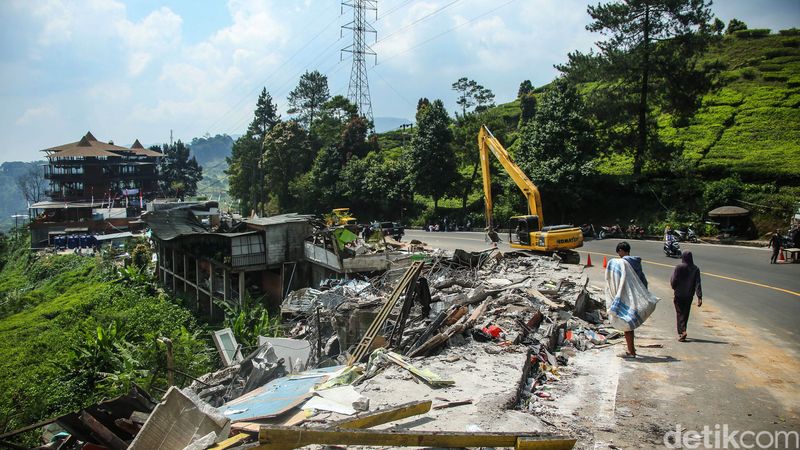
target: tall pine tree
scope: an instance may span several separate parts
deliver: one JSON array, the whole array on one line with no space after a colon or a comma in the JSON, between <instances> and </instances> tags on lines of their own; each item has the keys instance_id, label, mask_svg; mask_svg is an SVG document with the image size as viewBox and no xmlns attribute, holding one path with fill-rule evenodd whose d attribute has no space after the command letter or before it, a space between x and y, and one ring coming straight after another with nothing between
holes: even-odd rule
<instances>
[{"instance_id":1,"label":"tall pine tree","mask_svg":"<svg viewBox=\"0 0 800 450\"><path fill-rule=\"evenodd\" d=\"M605 82L604 86L592 92L598 120L605 129L608 147L633 149L633 174L640 174L646 158L662 156L655 153L655 123L649 112L655 106L678 115L687 114L697 107L700 95L710 87L709 70L699 65L698 57L711 40L711 21L710 2L703 0L620 0L587 7L593 21L586 29L602 34L604 39L596 42L601 54L596 57L575 53L569 55L569 64L559 67L571 79L580 79L594 68L596 77Z\"/></svg>"},{"instance_id":2,"label":"tall pine tree","mask_svg":"<svg viewBox=\"0 0 800 450\"><path fill-rule=\"evenodd\" d=\"M263 88L256 105L254 117L245 134L235 141L231 151L231 156L227 158L228 167L227 172L229 184L229 194L239 200L240 212L245 215L255 212L262 214L267 201L267 192L264 185L265 172L262 160L265 137L274 126L280 122L280 117L270 94Z\"/></svg>"}]
</instances>

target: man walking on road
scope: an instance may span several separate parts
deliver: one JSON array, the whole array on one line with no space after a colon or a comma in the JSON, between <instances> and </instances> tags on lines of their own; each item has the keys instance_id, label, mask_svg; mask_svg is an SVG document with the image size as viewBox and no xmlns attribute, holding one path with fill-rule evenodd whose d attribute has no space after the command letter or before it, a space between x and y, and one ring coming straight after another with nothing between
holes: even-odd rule
<instances>
[{"instance_id":1,"label":"man walking on road","mask_svg":"<svg viewBox=\"0 0 800 450\"><path fill-rule=\"evenodd\" d=\"M616 253L623 259L628 262L646 289L648 287L648 283L642 268L641 257L630 255L631 248L629 242L623 241L616 246ZM627 348L626 357L636 357L635 343L634 330L624 332Z\"/></svg>"},{"instance_id":2,"label":"man walking on road","mask_svg":"<svg viewBox=\"0 0 800 450\"><path fill-rule=\"evenodd\" d=\"M770 261L771 264L775 264L777 261L778 255L780 251L781 247L781 240L779 230L776 229L771 238L768 244L768 246L772 248L772 255Z\"/></svg>"},{"instance_id":3,"label":"man walking on road","mask_svg":"<svg viewBox=\"0 0 800 450\"><path fill-rule=\"evenodd\" d=\"M691 251L684 251L682 255L682 262L676 266L670 280L670 284L674 291L674 303L676 311L678 338L679 342L685 342L687 337L687 325L692 302L695 293L698 298L698 307L702 306L702 293L700 271L698 267L693 263L693 257Z\"/></svg>"}]
</instances>

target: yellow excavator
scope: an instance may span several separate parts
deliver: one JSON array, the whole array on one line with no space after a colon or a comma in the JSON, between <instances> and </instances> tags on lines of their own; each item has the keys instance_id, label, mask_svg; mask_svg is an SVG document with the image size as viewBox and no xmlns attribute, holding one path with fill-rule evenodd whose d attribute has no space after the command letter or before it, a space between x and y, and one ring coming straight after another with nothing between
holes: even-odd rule
<instances>
[{"instance_id":1,"label":"yellow excavator","mask_svg":"<svg viewBox=\"0 0 800 450\"><path fill-rule=\"evenodd\" d=\"M555 253L566 263L580 263L580 255L574 249L583 246L583 235L581 229L570 225L558 225L544 226L540 194L536 186L513 161L509 153L493 135L485 125L479 130L478 139L484 191L486 220L489 233L494 233L489 153L495 156L525 196L528 204L528 215L510 217L509 230L510 247L549 254Z\"/></svg>"},{"instance_id":2,"label":"yellow excavator","mask_svg":"<svg viewBox=\"0 0 800 450\"><path fill-rule=\"evenodd\" d=\"M326 216L326 222L328 226L348 226L346 225L355 226L357 223L357 219L351 216L350 208L334 208L331 213Z\"/></svg>"}]
</instances>

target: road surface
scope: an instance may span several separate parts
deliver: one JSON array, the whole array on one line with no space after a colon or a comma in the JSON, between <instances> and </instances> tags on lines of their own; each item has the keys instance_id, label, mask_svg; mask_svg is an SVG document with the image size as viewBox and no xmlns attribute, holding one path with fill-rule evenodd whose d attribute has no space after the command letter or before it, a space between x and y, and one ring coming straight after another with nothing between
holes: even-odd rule
<instances>
[{"instance_id":1,"label":"road surface","mask_svg":"<svg viewBox=\"0 0 800 450\"><path fill-rule=\"evenodd\" d=\"M678 343L669 277L678 260L664 256L661 242L631 240L632 254L642 256L651 291L662 299L653 315L636 333L641 344L660 344L664 348L639 348L640 359L619 362L615 410L614 427L594 430L595 439L624 447L652 448L661 442L663 434L679 425L691 430L702 430L703 426L727 425L735 430L774 431L800 430L800 346L796 324L800 316L800 264L770 265L768 249L704 244L682 244L683 250L691 250L703 274L704 305L700 308L693 306L688 327L690 343ZM429 232L409 230L403 240L418 239L435 247L476 251L488 248L482 232ZM603 286L602 257L615 257L616 238L600 241L587 241L580 250L583 263L590 254L594 266L586 269L593 284ZM577 411L563 423L579 421L583 411ZM580 426L592 428L596 418L588 417ZM501 242L499 249L506 252L510 247Z\"/></svg>"}]
</instances>

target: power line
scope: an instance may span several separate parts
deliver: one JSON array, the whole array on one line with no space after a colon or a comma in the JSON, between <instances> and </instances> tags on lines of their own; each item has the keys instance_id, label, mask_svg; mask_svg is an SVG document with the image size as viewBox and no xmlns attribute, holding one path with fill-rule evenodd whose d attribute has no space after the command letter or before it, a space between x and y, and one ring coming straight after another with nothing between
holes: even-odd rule
<instances>
[{"instance_id":1,"label":"power line","mask_svg":"<svg viewBox=\"0 0 800 450\"><path fill-rule=\"evenodd\" d=\"M379 78L400 98L407 104L412 107L416 106L407 99L389 82L375 69L377 68L373 68L372 72L378 75Z\"/></svg>"},{"instance_id":2,"label":"power line","mask_svg":"<svg viewBox=\"0 0 800 450\"><path fill-rule=\"evenodd\" d=\"M209 130L218 124L232 112L240 106L246 99L252 99L254 93L258 92L258 89L266 85L268 81L272 79L280 70L290 62L304 50L333 24L338 21L342 14L341 14L332 20L301 47L292 54L289 58L285 60L260 83L255 85L253 89L243 96L239 100L208 127Z\"/></svg>"},{"instance_id":3,"label":"power line","mask_svg":"<svg viewBox=\"0 0 800 450\"><path fill-rule=\"evenodd\" d=\"M377 17L376 21L378 21L391 14L401 9L408 4L414 0L405 0L395 7L390 9L390 10Z\"/></svg>"},{"instance_id":4,"label":"power line","mask_svg":"<svg viewBox=\"0 0 800 450\"><path fill-rule=\"evenodd\" d=\"M418 48L438 38L455 30L471 23L508 5L517 0L510 0L505 3L473 18L468 21L455 26L445 31L435 35L408 49L402 51L383 59L381 63L384 63L396 57Z\"/></svg>"},{"instance_id":5,"label":"power line","mask_svg":"<svg viewBox=\"0 0 800 450\"><path fill-rule=\"evenodd\" d=\"M462 0L454 0L449 3L441 7L436 10L421 17L407 25L385 36L376 42L376 45L389 39L393 36L399 35L399 33L408 29L423 21L428 19L441 12L447 8L461 1Z\"/></svg>"}]
</instances>

